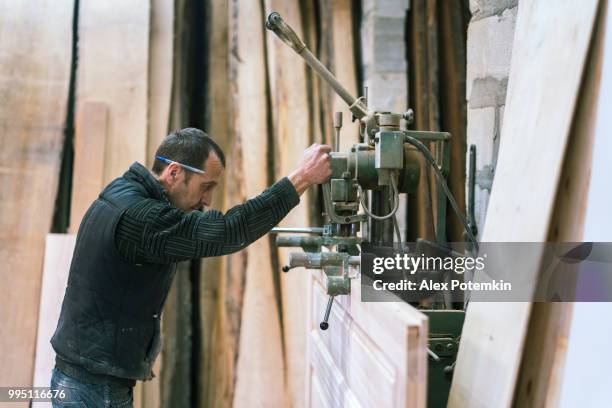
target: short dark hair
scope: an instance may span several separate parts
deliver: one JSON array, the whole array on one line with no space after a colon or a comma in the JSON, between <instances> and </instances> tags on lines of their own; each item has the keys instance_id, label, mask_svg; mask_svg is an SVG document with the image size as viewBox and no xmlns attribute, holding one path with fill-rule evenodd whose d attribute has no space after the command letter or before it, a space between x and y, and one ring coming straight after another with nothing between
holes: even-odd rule
<instances>
[{"instance_id":1,"label":"short dark hair","mask_svg":"<svg viewBox=\"0 0 612 408\"><path fill-rule=\"evenodd\" d=\"M166 136L156 151L156 156L161 156L174 161L193 167L200 169L205 163L208 158L211 151L215 153L225 168L225 157L223 152L217 143L202 130L195 128L184 128L173 132ZM169 164L154 158L154 163L151 170L159 176ZM188 170L186 173L186 182L190 179L191 174Z\"/></svg>"}]
</instances>

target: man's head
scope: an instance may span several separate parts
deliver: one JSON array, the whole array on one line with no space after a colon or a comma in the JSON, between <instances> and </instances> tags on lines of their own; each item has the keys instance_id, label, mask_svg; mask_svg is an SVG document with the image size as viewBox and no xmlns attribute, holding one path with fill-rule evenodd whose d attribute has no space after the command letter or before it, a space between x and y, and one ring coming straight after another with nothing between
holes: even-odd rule
<instances>
[{"instance_id":1,"label":"man's head","mask_svg":"<svg viewBox=\"0 0 612 408\"><path fill-rule=\"evenodd\" d=\"M167 136L160 145L156 153L156 158L153 165L152 170L164 188L171 203L178 208L188 212L211 204L213 192L219 181L225 166L225 158L222 150L205 132L194 128L186 128L174 132ZM195 169L203 170L204 174L194 171Z\"/></svg>"}]
</instances>

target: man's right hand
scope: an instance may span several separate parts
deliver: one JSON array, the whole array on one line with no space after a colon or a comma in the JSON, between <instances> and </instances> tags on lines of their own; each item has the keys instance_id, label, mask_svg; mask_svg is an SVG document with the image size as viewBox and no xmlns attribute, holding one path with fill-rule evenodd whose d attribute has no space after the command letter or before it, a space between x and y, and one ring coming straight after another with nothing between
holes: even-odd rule
<instances>
[{"instance_id":1,"label":"man's right hand","mask_svg":"<svg viewBox=\"0 0 612 408\"><path fill-rule=\"evenodd\" d=\"M300 196L309 186L316 184L321 184L328 180L332 173L331 166L331 157L329 154L332 150L331 146L318 144L314 144L305 150L299 167L288 176Z\"/></svg>"}]
</instances>

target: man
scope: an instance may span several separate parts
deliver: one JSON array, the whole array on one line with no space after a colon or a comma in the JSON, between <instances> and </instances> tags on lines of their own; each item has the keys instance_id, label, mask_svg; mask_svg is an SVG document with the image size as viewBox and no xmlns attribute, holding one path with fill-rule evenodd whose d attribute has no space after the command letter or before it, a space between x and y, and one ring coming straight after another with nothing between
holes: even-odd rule
<instances>
[{"instance_id":1,"label":"man","mask_svg":"<svg viewBox=\"0 0 612 408\"><path fill-rule=\"evenodd\" d=\"M268 232L299 203L299 197L309 186L322 183L331 175L330 146L314 144L306 150L298 168L256 197L232 208L225 215L217 211L201 212L202 207L210 206L214 192L225 166L224 154L217 144L201 130L189 128L170 134L160 145L151 171L135 162L124 175L109 184L87 211L80 225L59 321L51 343L56 352L56 366L52 373L51 389L63 391L64 397L53 400L53 407L63 407L76 402L88 407L132 407L132 388L137 380L148 380L153 377L152 366L160 348L160 315L175 272L176 262L204 257L225 255L241 250Z\"/></svg>"}]
</instances>

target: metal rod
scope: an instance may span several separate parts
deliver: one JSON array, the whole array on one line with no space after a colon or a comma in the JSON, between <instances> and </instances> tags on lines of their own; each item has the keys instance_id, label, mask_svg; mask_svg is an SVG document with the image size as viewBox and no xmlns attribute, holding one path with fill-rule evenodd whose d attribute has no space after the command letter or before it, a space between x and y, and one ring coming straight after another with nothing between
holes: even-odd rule
<instances>
[{"instance_id":1,"label":"metal rod","mask_svg":"<svg viewBox=\"0 0 612 408\"><path fill-rule=\"evenodd\" d=\"M469 151L469 164L468 187L468 223L471 229L472 235L477 235L478 230L477 229L475 213L475 185L476 163L476 145L472 144Z\"/></svg>"},{"instance_id":2,"label":"metal rod","mask_svg":"<svg viewBox=\"0 0 612 408\"><path fill-rule=\"evenodd\" d=\"M300 233L319 234L323 234L325 228L321 227L315 227L293 228L277 227L272 229L271 228L270 233Z\"/></svg>"},{"instance_id":3,"label":"metal rod","mask_svg":"<svg viewBox=\"0 0 612 408\"><path fill-rule=\"evenodd\" d=\"M280 39L291 47L297 53L304 58L308 65L323 78L348 105L355 118L360 119L368 115L367 109L361 100L352 96L341 84L335 77L310 51L301 40L290 26L286 24L278 12L271 12L266 19L266 28L274 32Z\"/></svg>"},{"instance_id":4,"label":"metal rod","mask_svg":"<svg viewBox=\"0 0 612 408\"><path fill-rule=\"evenodd\" d=\"M329 323L328 322L332 306L333 306L334 297L330 296L327 304L323 320L320 324L320 326L321 330L325 330L329 327Z\"/></svg>"}]
</instances>

